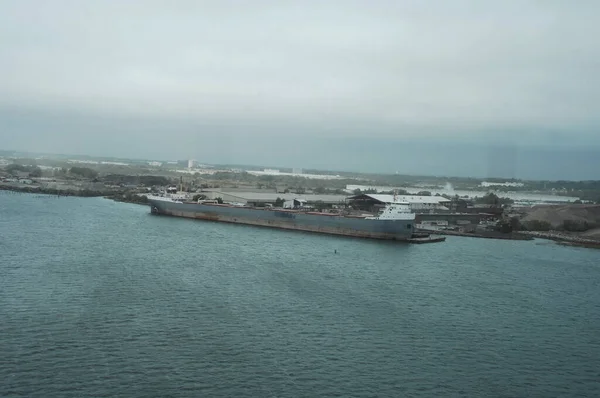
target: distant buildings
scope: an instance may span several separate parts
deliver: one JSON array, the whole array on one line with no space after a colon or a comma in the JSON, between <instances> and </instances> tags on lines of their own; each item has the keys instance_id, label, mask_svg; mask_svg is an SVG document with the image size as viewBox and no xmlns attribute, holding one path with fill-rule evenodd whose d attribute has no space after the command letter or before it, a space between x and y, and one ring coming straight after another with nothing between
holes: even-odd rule
<instances>
[{"instance_id":1,"label":"distant buildings","mask_svg":"<svg viewBox=\"0 0 600 398\"><path fill-rule=\"evenodd\" d=\"M68 159L67 163L74 164L96 164L96 165L100 163L99 161L85 160L72 159Z\"/></svg>"},{"instance_id":2,"label":"distant buildings","mask_svg":"<svg viewBox=\"0 0 600 398\"><path fill-rule=\"evenodd\" d=\"M211 175L221 172L232 172L232 170L226 169L222 169L204 168L200 167L203 165L197 165L197 168L191 169L180 169L174 170L178 173L189 174Z\"/></svg>"},{"instance_id":3,"label":"distant buildings","mask_svg":"<svg viewBox=\"0 0 600 398\"><path fill-rule=\"evenodd\" d=\"M198 164L196 160L191 159L189 160L188 161L188 169L190 170L196 168Z\"/></svg>"},{"instance_id":4,"label":"distant buildings","mask_svg":"<svg viewBox=\"0 0 600 398\"><path fill-rule=\"evenodd\" d=\"M98 164L107 165L112 165L129 166L129 164L127 163L122 162L104 161L82 160L74 159L70 159L66 162L72 164L81 164L100 165Z\"/></svg>"},{"instance_id":5,"label":"distant buildings","mask_svg":"<svg viewBox=\"0 0 600 398\"><path fill-rule=\"evenodd\" d=\"M102 160L101 164L106 165L114 165L125 166L129 166L129 164L127 163L121 162L103 161Z\"/></svg>"},{"instance_id":6,"label":"distant buildings","mask_svg":"<svg viewBox=\"0 0 600 398\"><path fill-rule=\"evenodd\" d=\"M311 179L318 179L329 180L340 179L343 178L339 175L329 175L325 174L321 175L313 174L304 174L301 169L295 169L293 173L286 172L282 172L277 169L264 169L261 171L257 171L251 170L247 171L249 174L259 176L267 175L280 176L293 176L306 178ZM301 172L297 173L298 170Z\"/></svg>"},{"instance_id":7,"label":"distant buildings","mask_svg":"<svg viewBox=\"0 0 600 398\"><path fill-rule=\"evenodd\" d=\"M148 165L154 167L158 167L162 166L162 162L155 161L152 161L148 162Z\"/></svg>"},{"instance_id":8,"label":"distant buildings","mask_svg":"<svg viewBox=\"0 0 600 398\"><path fill-rule=\"evenodd\" d=\"M485 188L490 187L523 187L524 185L523 183L515 182L491 182L483 181L485 182L481 182L480 186Z\"/></svg>"}]
</instances>

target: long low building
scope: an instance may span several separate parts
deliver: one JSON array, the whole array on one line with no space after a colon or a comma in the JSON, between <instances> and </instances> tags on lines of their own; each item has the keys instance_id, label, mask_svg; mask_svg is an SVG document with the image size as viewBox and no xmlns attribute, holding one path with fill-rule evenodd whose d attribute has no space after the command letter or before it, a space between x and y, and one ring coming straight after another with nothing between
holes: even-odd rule
<instances>
[{"instance_id":1,"label":"long low building","mask_svg":"<svg viewBox=\"0 0 600 398\"><path fill-rule=\"evenodd\" d=\"M241 203L251 205L256 205L273 204L279 199L286 201L291 201L295 199L301 199L305 201L309 204L318 203L323 203L329 205L345 204L347 199L346 195L320 195L304 194L286 193L264 192L234 192L211 190L202 192L209 199L215 199L220 197L225 202Z\"/></svg>"},{"instance_id":2,"label":"long low building","mask_svg":"<svg viewBox=\"0 0 600 398\"><path fill-rule=\"evenodd\" d=\"M363 194L349 197L345 195L319 194L307 194L264 192L247 192L231 191L208 190L201 192L209 199L221 198L225 202L241 203L251 205L257 205L272 204L276 202L278 198L284 201L290 201L296 199L300 199L305 201L309 204L318 203L323 203L329 205L351 204L361 209L375 212L385 204L394 201L394 195L376 194ZM403 195L397 195L396 200L410 203L412 209L416 212L427 212L435 210L442 211L449 211L447 206L451 201L443 197L429 196Z\"/></svg>"},{"instance_id":3,"label":"long low building","mask_svg":"<svg viewBox=\"0 0 600 398\"><path fill-rule=\"evenodd\" d=\"M361 195L352 196L348 198L349 203L362 210L374 211L387 203L395 201L406 202L410 204L411 208L414 212L443 211L448 211L451 200L440 196L397 195L397 196L386 194L359 194Z\"/></svg>"}]
</instances>

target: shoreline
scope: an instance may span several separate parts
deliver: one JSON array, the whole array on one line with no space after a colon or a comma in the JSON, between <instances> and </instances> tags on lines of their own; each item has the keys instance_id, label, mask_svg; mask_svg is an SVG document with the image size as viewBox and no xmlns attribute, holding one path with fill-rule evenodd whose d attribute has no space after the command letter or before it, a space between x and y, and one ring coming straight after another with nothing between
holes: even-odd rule
<instances>
[{"instance_id":1,"label":"shoreline","mask_svg":"<svg viewBox=\"0 0 600 398\"><path fill-rule=\"evenodd\" d=\"M94 190L80 189L82 190L69 189L61 190L63 189L50 188L46 188L35 185L19 186L0 184L0 190L10 192L32 194L40 194L61 197L61 196L90 197L101 197L112 192L105 192Z\"/></svg>"},{"instance_id":2,"label":"shoreline","mask_svg":"<svg viewBox=\"0 0 600 398\"><path fill-rule=\"evenodd\" d=\"M104 199L111 200L115 202L121 203L125 203L141 205L146 206L148 205L147 198L146 200L142 200L140 196L140 200L133 200L126 198L116 196L103 196Z\"/></svg>"},{"instance_id":3,"label":"shoreline","mask_svg":"<svg viewBox=\"0 0 600 398\"><path fill-rule=\"evenodd\" d=\"M521 231L508 234L503 234L499 233L495 234L470 233L454 231L446 231L428 230L424 229L423 231L440 235L467 237L488 239L511 240L521 240L528 241L536 239L536 238L541 239L551 240L562 246L580 247L596 249L600 249L600 240L590 239L567 233L555 231L550 231L546 232L542 231Z\"/></svg>"},{"instance_id":4,"label":"shoreline","mask_svg":"<svg viewBox=\"0 0 600 398\"><path fill-rule=\"evenodd\" d=\"M600 240L585 238L569 233L562 232L556 231L523 231L522 233L530 236L534 238L546 239L554 241L563 246L582 247L589 248L600 249Z\"/></svg>"},{"instance_id":5,"label":"shoreline","mask_svg":"<svg viewBox=\"0 0 600 398\"><path fill-rule=\"evenodd\" d=\"M535 238L522 234L521 232L505 233L497 232L479 233L475 232L473 233L454 231L445 230L441 230L419 229L419 232L425 232L433 234L441 235L454 236L487 239L510 240L518 240L527 241L532 240Z\"/></svg>"},{"instance_id":6,"label":"shoreline","mask_svg":"<svg viewBox=\"0 0 600 398\"><path fill-rule=\"evenodd\" d=\"M571 233L556 231L520 231L506 234L498 232L478 233L476 232L472 233L443 230L437 230L421 229L416 232L422 232L439 235L467 237L485 239L512 240L534 240L535 238L551 240L562 246L581 247L595 249L600 249L600 240L585 238ZM37 186L18 186L0 183L0 191L29 194L45 195L49 197L79 197L83 198L100 197L122 203L128 203L140 205L148 205L147 196L132 192L110 191L104 191L81 189L67 189L63 190L54 188L48 188Z\"/></svg>"},{"instance_id":7,"label":"shoreline","mask_svg":"<svg viewBox=\"0 0 600 398\"><path fill-rule=\"evenodd\" d=\"M49 197L76 197L87 198L100 197L122 203L129 203L143 205L148 205L147 197L138 195L137 193L108 191L88 190L84 189L80 190L70 189L63 189L48 188L37 186L20 186L0 184L0 191L27 194L45 195Z\"/></svg>"}]
</instances>

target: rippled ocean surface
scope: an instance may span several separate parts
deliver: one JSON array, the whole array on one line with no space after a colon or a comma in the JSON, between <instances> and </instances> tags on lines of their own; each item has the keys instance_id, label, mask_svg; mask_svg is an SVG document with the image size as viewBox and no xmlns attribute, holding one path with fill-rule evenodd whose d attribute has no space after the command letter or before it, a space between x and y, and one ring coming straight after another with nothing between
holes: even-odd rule
<instances>
[{"instance_id":1,"label":"rippled ocean surface","mask_svg":"<svg viewBox=\"0 0 600 398\"><path fill-rule=\"evenodd\" d=\"M154 216L144 206L116 203L105 199L55 198L0 192L0 397L89 397L93 396L156 397L304 397L499 396L508 397L596 396L600 395L600 251L558 246L545 241L519 242L450 237L446 242L432 245L407 245Z\"/></svg>"}]
</instances>

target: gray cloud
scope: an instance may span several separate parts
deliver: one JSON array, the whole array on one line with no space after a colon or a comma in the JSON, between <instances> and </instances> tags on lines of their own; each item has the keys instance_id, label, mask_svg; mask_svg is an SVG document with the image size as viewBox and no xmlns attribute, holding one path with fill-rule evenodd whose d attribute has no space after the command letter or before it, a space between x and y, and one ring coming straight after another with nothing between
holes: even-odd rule
<instances>
[{"instance_id":1,"label":"gray cloud","mask_svg":"<svg viewBox=\"0 0 600 398\"><path fill-rule=\"evenodd\" d=\"M212 2L122 1L17 1L4 1L0 15L0 65L2 102L79 107L91 110L145 114L282 119L373 121L417 125L455 124L460 126L513 125L535 127L596 123L600 83L594 76L598 66L600 27L592 20L600 11L600 5L591 2L525 1L484 2L480 1L423 1L255 2L227 1Z\"/></svg>"}]
</instances>

